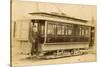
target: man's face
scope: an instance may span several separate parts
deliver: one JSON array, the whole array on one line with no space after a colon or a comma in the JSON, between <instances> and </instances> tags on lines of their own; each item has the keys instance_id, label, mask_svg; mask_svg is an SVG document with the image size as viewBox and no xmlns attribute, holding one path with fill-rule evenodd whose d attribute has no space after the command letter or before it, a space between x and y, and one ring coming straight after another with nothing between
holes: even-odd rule
<instances>
[{"instance_id":1,"label":"man's face","mask_svg":"<svg viewBox=\"0 0 100 67\"><path fill-rule=\"evenodd\" d=\"M36 32L37 32L37 27L35 26L33 26L33 31Z\"/></svg>"}]
</instances>

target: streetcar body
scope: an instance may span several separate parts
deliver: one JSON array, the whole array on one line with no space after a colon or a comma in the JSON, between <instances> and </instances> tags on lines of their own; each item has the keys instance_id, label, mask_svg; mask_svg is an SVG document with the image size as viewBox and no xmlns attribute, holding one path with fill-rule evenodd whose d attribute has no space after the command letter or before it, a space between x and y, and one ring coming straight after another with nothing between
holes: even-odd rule
<instances>
[{"instance_id":1,"label":"streetcar body","mask_svg":"<svg viewBox=\"0 0 100 67\"><path fill-rule=\"evenodd\" d=\"M93 39L92 41L94 34L94 32L91 32L94 30L94 26L90 25L90 24L87 20L79 19L73 17L69 17L65 15L48 13L40 12L36 12L38 13L30 13L30 18L27 25L27 28L28 32L27 30L28 35L27 36L27 40L23 42L29 42L32 46L30 48L30 52L33 52L37 57L41 57L46 58L49 54L49 56L53 55L54 57L58 57L59 55L59 57L75 55L80 54L80 50L88 50L90 46L91 43L93 43ZM36 35L32 35L34 34L33 30L34 31L33 25L35 25L37 32L37 34ZM36 42L38 43L33 43ZM36 38L37 36L37 40Z\"/></svg>"}]
</instances>

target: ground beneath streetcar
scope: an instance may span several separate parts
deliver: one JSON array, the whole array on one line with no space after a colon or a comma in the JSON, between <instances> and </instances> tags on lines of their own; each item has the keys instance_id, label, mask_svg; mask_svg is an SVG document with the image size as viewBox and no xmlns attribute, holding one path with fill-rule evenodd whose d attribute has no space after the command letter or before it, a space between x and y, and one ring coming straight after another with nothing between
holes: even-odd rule
<instances>
[{"instance_id":1,"label":"ground beneath streetcar","mask_svg":"<svg viewBox=\"0 0 100 67\"><path fill-rule=\"evenodd\" d=\"M96 55L94 54L84 54L86 55L76 56L68 57L53 59L47 59L49 60L42 59L38 59L34 57L32 58L27 57L29 56L24 55L20 55L18 56L17 54L17 57L13 57L13 64L14 66L18 66L22 65L20 66L27 65L35 65L48 64L57 64L66 63L70 63L83 62L87 62L92 61L90 62L96 61Z\"/></svg>"}]
</instances>

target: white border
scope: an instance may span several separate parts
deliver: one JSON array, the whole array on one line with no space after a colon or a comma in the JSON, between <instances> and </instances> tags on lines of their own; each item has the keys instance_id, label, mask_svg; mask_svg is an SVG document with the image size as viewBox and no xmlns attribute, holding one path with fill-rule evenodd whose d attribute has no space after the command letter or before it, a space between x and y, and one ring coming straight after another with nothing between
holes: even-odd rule
<instances>
[{"instance_id":1,"label":"white border","mask_svg":"<svg viewBox=\"0 0 100 67\"><path fill-rule=\"evenodd\" d=\"M10 57L9 59L10 55L10 0L0 0L0 67L9 67L9 65L8 65L10 62ZM55 67L63 67L61 66L66 67L77 67L75 66L80 67L85 67L83 66L92 67L99 67L100 59L99 55L100 57L100 30L99 32L100 26L99 27L100 23L100 7L99 0L32 0L34 1L49 2L61 3L65 3L80 4L84 4L93 5L97 5L97 53L98 51L97 58L97 64L96 62L82 63L67 64L62 64L54 65L50 65L36 66L37 67L52 67L50 66Z\"/></svg>"},{"instance_id":2,"label":"white border","mask_svg":"<svg viewBox=\"0 0 100 67\"><path fill-rule=\"evenodd\" d=\"M10 0L0 0L0 67L8 67L8 65L10 61Z\"/></svg>"}]
</instances>

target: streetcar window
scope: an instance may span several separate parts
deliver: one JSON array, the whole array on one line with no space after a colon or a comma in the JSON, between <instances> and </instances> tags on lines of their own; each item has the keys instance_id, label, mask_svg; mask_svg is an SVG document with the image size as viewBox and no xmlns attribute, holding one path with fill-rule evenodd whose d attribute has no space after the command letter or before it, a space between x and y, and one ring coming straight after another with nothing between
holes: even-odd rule
<instances>
[{"instance_id":1,"label":"streetcar window","mask_svg":"<svg viewBox=\"0 0 100 67\"><path fill-rule=\"evenodd\" d=\"M89 36L89 28L86 28L85 33L86 36Z\"/></svg>"},{"instance_id":2,"label":"streetcar window","mask_svg":"<svg viewBox=\"0 0 100 67\"><path fill-rule=\"evenodd\" d=\"M67 33L68 35L72 35L72 29L73 31L72 26L73 25L69 25L66 27L68 27L67 31L69 32Z\"/></svg>"},{"instance_id":3,"label":"streetcar window","mask_svg":"<svg viewBox=\"0 0 100 67\"><path fill-rule=\"evenodd\" d=\"M86 36L88 36L88 30L86 30L85 33Z\"/></svg>"},{"instance_id":4,"label":"streetcar window","mask_svg":"<svg viewBox=\"0 0 100 67\"><path fill-rule=\"evenodd\" d=\"M81 36L81 32L82 28L80 27L79 35Z\"/></svg>"},{"instance_id":5,"label":"streetcar window","mask_svg":"<svg viewBox=\"0 0 100 67\"><path fill-rule=\"evenodd\" d=\"M48 27L48 29L47 34L52 35L56 34L55 33L55 25L54 24L50 24L49 22Z\"/></svg>"},{"instance_id":6,"label":"streetcar window","mask_svg":"<svg viewBox=\"0 0 100 67\"><path fill-rule=\"evenodd\" d=\"M65 28L65 34L66 36L68 31L67 30L67 25Z\"/></svg>"},{"instance_id":7,"label":"streetcar window","mask_svg":"<svg viewBox=\"0 0 100 67\"><path fill-rule=\"evenodd\" d=\"M85 30L83 28L81 32L83 33L80 35L84 36L84 34Z\"/></svg>"},{"instance_id":8,"label":"streetcar window","mask_svg":"<svg viewBox=\"0 0 100 67\"><path fill-rule=\"evenodd\" d=\"M62 25L58 24L56 28L57 28L57 35L64 35L65 28L64 25Z\"/></svg>"},{"instance_id":9,"label":"streetcar window","mask_svg":"<svg viewBox=\"0 0 100 67\"><path fill-rule=\"evenodd\" d=\"M70 28L68 31L68 35L71 35L72 34L72 30Z\"/></svg>"},{"instance_id":10,"label":"streetcar window","mask_svg":"<svg viewBox=\"0 0 100 67\"><path fill-rule=\"evenodd\" d=\"M44 25L42 23L41 28L41 33L43 36L44 32Z\"/></svg>"},{"instance_id":11,"label":"streetcar window","mask_svg":"<svg viewBox=\"0 0 100 67\"><path fill-rule=\"evenodd\" d=\"M57 35L61 35L62 33L62 26L61 25L57 25Z\"/></svg>"},{"instance_id":12,"label":"streetcar window","mask_svg":"<svg viewBox=\"0 0 100 67\"><path fill-rule=\"evenodd\" d=\"M81 26L81 36L85 36L85 27L83 26Z\"/></svg>"},{"instance_id":13,"label":"streetcar window","mask_svg":"<svg viewBox=\"0 0 100 67\"><path fill-rule=\"evenodd\" d=\"M73 30L72 25L68 24L65 26L65 35L72 35Z\"/></svg>"},{"instance_id":14,"label":"streetcar window","mask_svg":"<svg viewBox=\"0 0 100 67\"><path fill-rule=\"evenodd\" d=\"M88 36L89 34L89 28L84 26L85 27L81 26L80 29L80 35L83 36Z\"/></svg>"},{"instance_id":15,"label":"streetcar window","mask_svg":"<svg viewBox=\"0 0 100 67\"><path fill-rule=\"evenodd\" d=\"M73 27L73 32L72 32L74 36L79 36L80 34L80 26L76 24L74 24Z\"/></svg>"},{"instance_id":16,"label":"streetcar window","mask_svg":"<svg viewBox=\"0 0 100 67\"><path fill-rule=\"evenodd\" d=\"M64 35L64 32L65 28L62 24L62 35Z\"/></svg>"}]
</instances>

